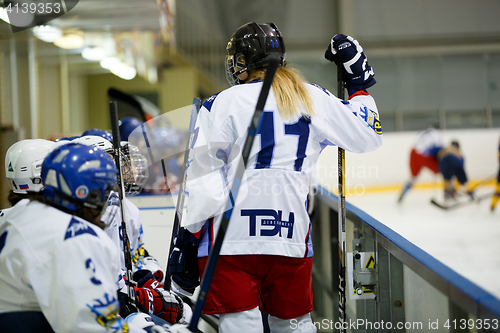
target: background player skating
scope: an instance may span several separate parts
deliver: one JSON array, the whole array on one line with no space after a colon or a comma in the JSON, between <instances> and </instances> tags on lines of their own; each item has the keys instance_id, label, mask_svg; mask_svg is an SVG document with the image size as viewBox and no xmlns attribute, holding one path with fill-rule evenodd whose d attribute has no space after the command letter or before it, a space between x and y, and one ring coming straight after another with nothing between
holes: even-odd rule
<instances>
[{"instance_id":1,"label":"background player skating","mask_svg":"<svg viewBox=\"0 0 500 333\"><path fill-rule=\"evenodd\" d=\"M409 163L411 175L411 179L406 183L399 197L398 202L401 202L404 197L415 183L418 176L423 168L427 168L435 174L439 174L439 170L437 154L444 146L442 133L438 125L432 124L424 131L420 133L413 148L411 150Z\"/></svg>"},{"instance_id":2,"label":"background player skating","mask_svg":"<svg viewBox=\"0 0 500 333\"><path fill-rule=\"evenodd\" d=\"M335 62L347 71L350 102L342 101L325 89L305 82L297 71L286 65L284 41L275 24L257 24L252 22L244 25L235 32L228 43L226 64L228 79L235 86L209 98L202 106L197 123L198 132L193 154L194 159L188 170L187 190L189 194L185 227L176 238L174 250L169 262L172 279L186 289L192 289L195 282L189 256L198 241L199 268L202 272L215 236L235 171L235 165L245 138L271 55L276 53L281 59L262 117L261 127L251 152L223 245L204 311L207 315L219 313L219 332L263 332L260 310L269 312L269 322L272 332L292 332L291 320L315 332L309 313L312 309L312 259L311 226L305 205L309 187L309 174L314 168L321 151L328 145L336 145L357 153L373 151L382 144L382 131L375 102L365 89L375 84L374 73L357 41L345 35L334 35L325 55L327 59Z\"/></svg>"},{"instance_id":3,"label":"background player skating","mask_svg":"<svg viewBox=\"0 0 500 333\"><path fill-rule=\"evenodd\" d=\"M454 183L455 179L464 188L466 193L474 200L474 194L473 189L468 182L468 179L464 167L464 159L462 155L458 141L453 141L450 145L439 150L438 154L439 168L444 180L444 196L445 200L456 199L458 195Z\"/></svg>"}]
</instances>

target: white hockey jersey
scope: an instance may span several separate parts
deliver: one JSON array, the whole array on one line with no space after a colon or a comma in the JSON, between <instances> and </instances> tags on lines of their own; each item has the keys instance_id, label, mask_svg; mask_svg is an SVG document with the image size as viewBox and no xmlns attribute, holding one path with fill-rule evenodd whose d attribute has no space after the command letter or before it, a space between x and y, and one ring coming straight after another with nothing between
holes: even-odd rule
<instances>
[{"instance_id":1,"label":"white hockey jersey","mask_svg":"<svg viewBox=\"0 0 500 333\"><path fill-rule=\"evenodd\" d=\"M19 201L12 207L0 210L0 224L1 224L3 220L7 218L7 215L20 209L22 209L31 201L28 199L23 199Z\"/></svg>"},{"instance_id":2,"label":"white hockey jersey","mask_svg":"<svg viewBox=\"0 0 500 333\"><path fill-rule=\"evenodd\" d=\"M443 136L441 131L437 129L433 128L429 128L424 131L420 133L416 141L414 148L417 153L426 156L436 156L439 149L443 148L444 146Z\"/></svg>"},{"instance_id":3,"label":"white hockey jersey","mask_svg":"<svg viewBox=\"0 0 500 333\"><path fill-rule=\"evenodd\" d=\"M132 203L129 199L125 198L126 213L128 221L127 226L127 234L129 238L131 251L132 265L133 272L142 269L144 265L144 247L142 223L139 208ZM122 223L118 193L112 191L108 199L108 206L101 219L108 226L106 232L116 245L119 248L123 251ZM122 269L126 270L124 255L119 256Z\"/></svg>"},{"instance_id":4,"label":"white hockey jersey","mask_svg":"<svg viewBox=\"0 0 500 333\"><path fill-rule=\"evenodd\" d=\"M8 212L0 224L0 312L41 311L56 332L122 332L125 322L119 316L119 304L117 298L116 278L119 271L118 249L101 229L83 220L36 201L32 201L22 209Z\"/></svg>"},{"instance_id":5,"label":"white hockey jersey","mask_svg":"<svg viewBox=\"0 0 500 333\"><path fill-rule=\"evenodd\" d=\"M306 209L306 199L309 189L310 178L321 151L327 146L337 145L351 152L360 153L373 151L382 144L382 131L375 102L370 95L359 95L348 101L342 101L325 89L312 84L306 84L313 102L314 115L310 117L298 115L288 121L279 114L274 94L271 90L263 111L260 129L253 144L221 251L221 255L256 254L265 254L295 257L309 257L313 254L310 236L311 226ZM199 249L199 257L208 255L220 223L237 166L241 159L241 152L263 83L257 82L232 87L208 99L200 110L195 131L196 140L191 154L186 189L188 196L184 226L198 237L202 238Z\"/></svg>"}]
</instances>

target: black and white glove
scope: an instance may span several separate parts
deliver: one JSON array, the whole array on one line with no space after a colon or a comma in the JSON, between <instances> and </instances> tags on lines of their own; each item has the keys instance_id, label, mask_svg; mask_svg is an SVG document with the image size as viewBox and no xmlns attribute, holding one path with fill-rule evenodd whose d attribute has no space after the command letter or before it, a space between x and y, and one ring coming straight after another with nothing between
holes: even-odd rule
<instances>
[{"instance_id":1,"label":"black and white glove","mask_svg":"<svg viewBox=\"0 0 500 333\"><path fill-rule=\"evenodd\" d=\"M342 66L346 73L346 84L349 91L349 95L351 95L357 91L364 90L374 85L376 81L374 78L374 72L371 66L368 65L367 59L358 41L349 36L338 34L332 38L328 47L325 53L325 58L330 61L334 62L338 67Z\"/></svg>"},{"instance_id":2,"label":"black and white glove","mask_svg":"<svg viewBox=\"0 0 500 333\"><path fill-rule=\"evenodd\" d=\"M196 287L200 284L197 252L198 254L198 245L194 243L195 237L187 230L181 227L178 234L175 235L173 241L174 245L173 250L168 262L169 271L173 282L178 286L184 290L186 295L192 295ZM182 293L181 289L177 291Z\"/></svg>"}]
</instances>

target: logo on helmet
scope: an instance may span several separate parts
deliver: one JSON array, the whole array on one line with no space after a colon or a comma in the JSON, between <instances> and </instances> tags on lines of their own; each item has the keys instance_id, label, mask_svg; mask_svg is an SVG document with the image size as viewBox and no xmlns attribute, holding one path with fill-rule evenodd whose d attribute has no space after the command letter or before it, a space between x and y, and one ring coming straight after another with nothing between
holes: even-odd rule
<instances>
[{"instance_id":1,"label":"logo on helmet","mask_svg":"<svg viewBox=\"0 0 500 333\"><path fill-rule=\"evenodd\" d=\"M80 199L85 199L88 195L89 191L87 186L83 185L80 185L76 190L75 192L76 196Z\"/></svg>"}]
</instances>

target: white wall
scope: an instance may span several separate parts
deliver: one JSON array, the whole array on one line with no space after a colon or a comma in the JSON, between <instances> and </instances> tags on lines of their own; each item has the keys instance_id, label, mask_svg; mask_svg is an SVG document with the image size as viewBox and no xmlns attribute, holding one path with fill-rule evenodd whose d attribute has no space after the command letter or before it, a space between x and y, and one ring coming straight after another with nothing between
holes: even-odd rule
<instances>
[{"instance_id":1,"label":"white wall","mask_svg":"<svg viewBox=\"0 0 500 333\"><path fill-rule=\"evenodd\" d=\"M376 151L364 154L358 154L346 152L345 166L346 170L346 191L360 191L364 188L400 186L410 178L409 155L418 132L393 132L384 134L383 145ZM480 180L493 175L498 171L499 164L498 159L498 150L500 138L500 129L457 130L443 131L445 144L449 144L454 139L459 141L464 156L466 172L470 180ZM327 147L320 156L319 167L319 183L334 192L337 188L337 148ZM431 183L436 182L436 178L429 170L423 170L418 180L421 183Z\"/></svg>"}]
</instances>

